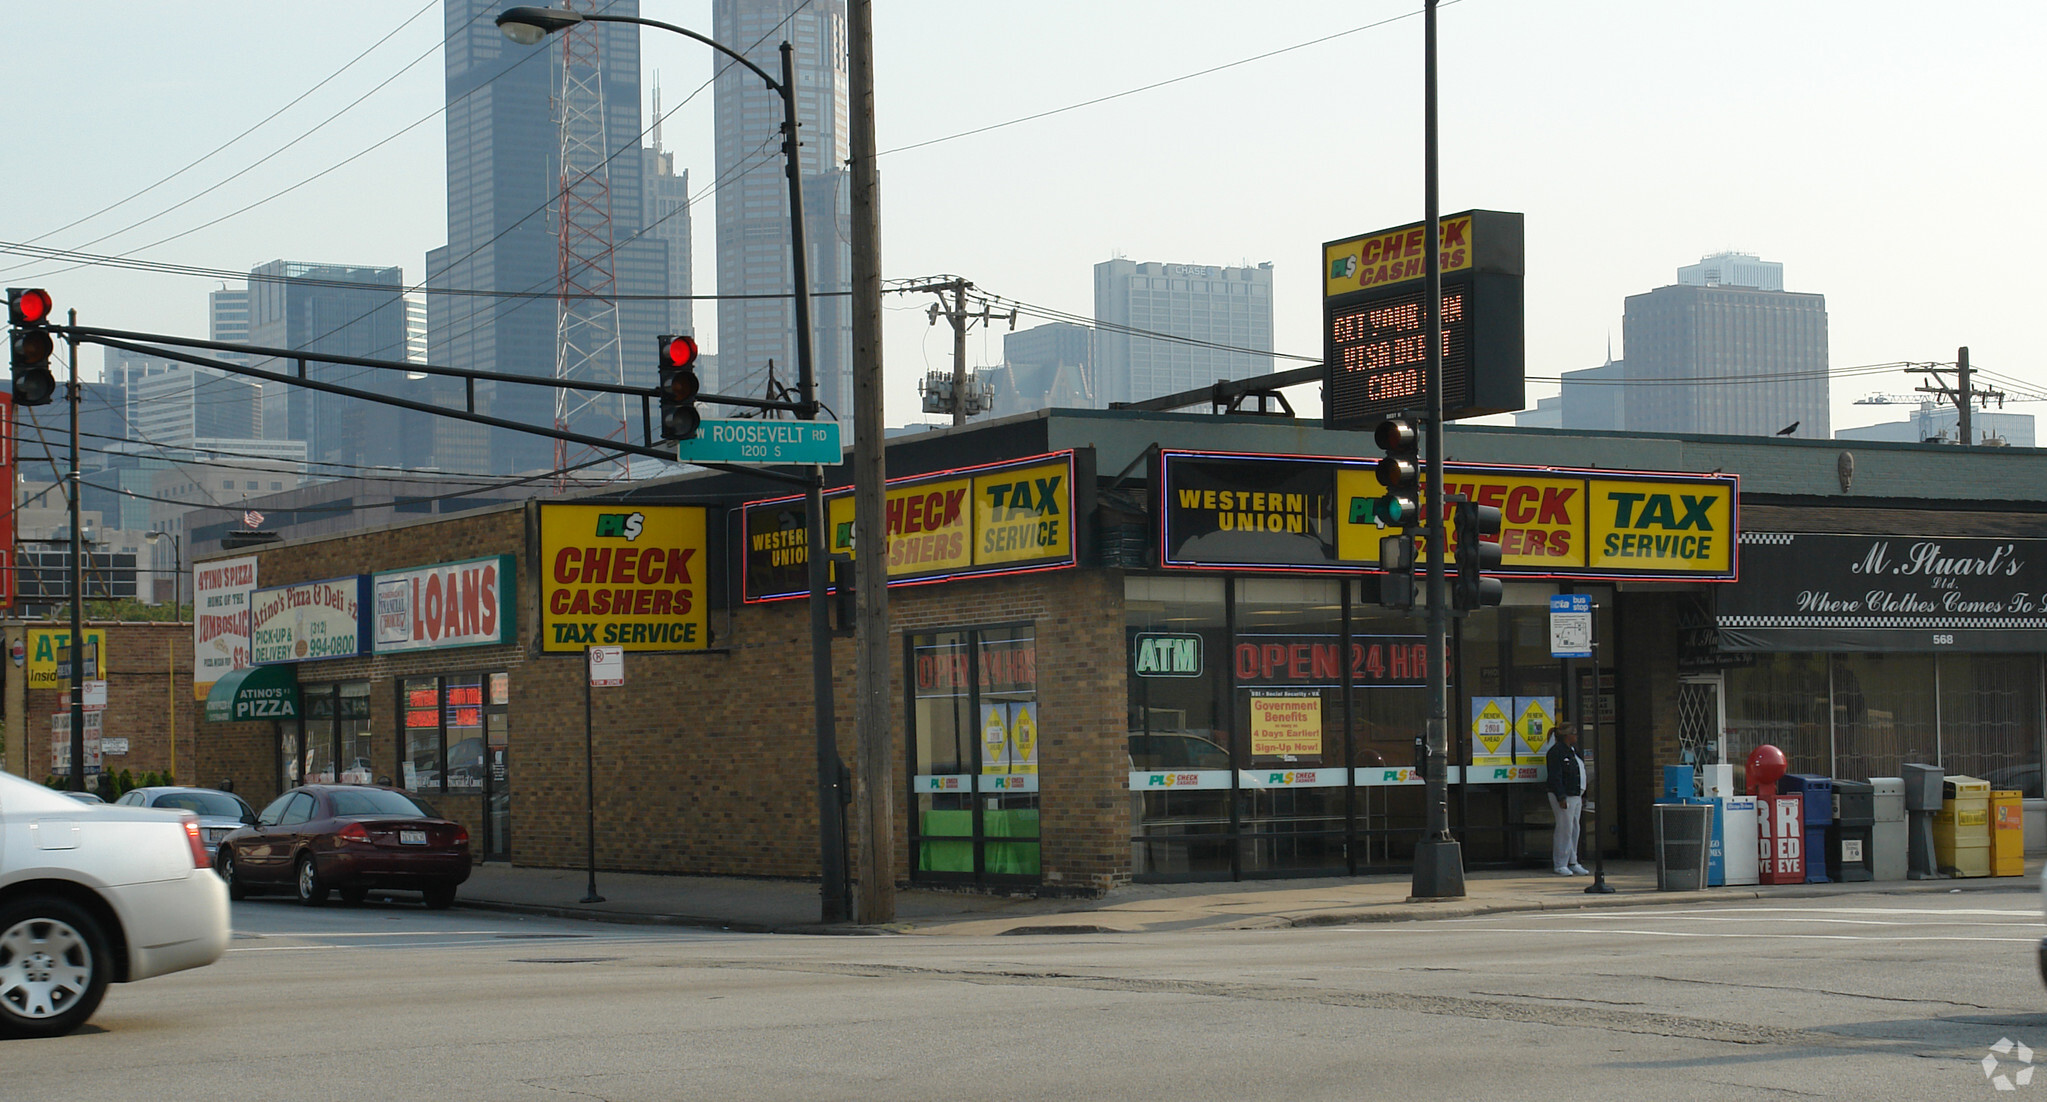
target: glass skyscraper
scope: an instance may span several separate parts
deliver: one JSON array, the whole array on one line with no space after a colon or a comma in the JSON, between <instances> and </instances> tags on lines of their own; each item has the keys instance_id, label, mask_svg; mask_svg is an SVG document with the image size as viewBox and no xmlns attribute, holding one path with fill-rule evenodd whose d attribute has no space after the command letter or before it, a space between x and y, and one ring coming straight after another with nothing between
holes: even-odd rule
<instances>
[{"instance_id":1,"label":"glass skyscraper","mask_svg":"<svg viewBox=\"0 0 2047 1102\"><path fill-rule=\"evenodd\" d=\"M1095 265L1095 317L1100 326L1094 341L1094 393L1104 403L1137 401L1201 387L1223 379L1243 379L1271 373L1273 337L1272 264L1232 268L1203 265L1143 263L1116 258ZM1130 329L1166 334L1186 340L1162 340L1134 334Z\"/></svg>"},{"instance_id":2,"label":"glass skyscraper","mask_svg":"<svg viewBox=\"0 0 2047 1102\"><path fill-rule=\"evenodd\" d=\"M1623 333L1625 387L1624 425L1628 431L1731 435L1787 435L1821 440L1830 437L1828 329L1824 295L1782 291L1781 265L1738 254L1720 254L1680 270L1681 282L1626 298Z\"/></svg>"}]
</instances>

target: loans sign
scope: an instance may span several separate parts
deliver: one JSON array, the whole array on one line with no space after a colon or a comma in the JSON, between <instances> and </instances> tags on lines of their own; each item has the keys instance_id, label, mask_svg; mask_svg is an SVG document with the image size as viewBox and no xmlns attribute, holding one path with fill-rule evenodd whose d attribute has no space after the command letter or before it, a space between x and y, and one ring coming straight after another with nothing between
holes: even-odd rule
<instances>
[{"instance_id":1,"label":"loans sign","mask_svg":"<svg viewBox=\"0 0 2047 1102\"><path fill-rule=\"evenodd\" d=\"M354 576L254 590L251 600L252 665L260 665L354 657L368 651L367 612L368 576Z\"/></svg>"},{"instance_id":2,"label":"loans sign","mask_svg":"<svg viewBox=\"0 0 2047 1102\"><path fill-rule=\"evenodd\" d=\"M1064 452L1012 462L888 481L884 493L887 569L891 584L1071 566L1076 562L1076 466L1074 453ZM807 531L801 497L748 503L745 513L745 599L752 602L807 594ZM848 489L827 496L827 550L836 560L849 561L856 557L854 499Z\"/></svg>"},{"instance_id":3,"label":"loans sign","mask_svg":"<svg viewBox=\"0 0 2047 1102\"><path fill-rule=\"evenodd\" d=\"M706 510L699 506L638 506L541 504L541 549L539 578L541 649L551 653L579 652L587 646L621 646L630 651L699 650L708 646L708 626L704 586L706 550Z\"/></svg>"},{"instance_id":4,"label":"loans sign","mask_svg":"<svg viewBox=\"0 0 2047 1102\"><path fill-rule=\"evenodd\" d=\"M373 639L375 653L388 653L507 643L514 641L515 558L509 554L373 575Z\"/></svg>"}]
</instances>

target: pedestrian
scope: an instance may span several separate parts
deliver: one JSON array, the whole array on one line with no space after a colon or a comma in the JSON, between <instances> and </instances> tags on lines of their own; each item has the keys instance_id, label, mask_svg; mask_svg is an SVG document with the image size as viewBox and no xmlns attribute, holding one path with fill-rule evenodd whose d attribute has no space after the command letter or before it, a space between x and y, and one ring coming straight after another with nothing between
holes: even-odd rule
<instances>
[{"instance_id":1,"label":"pedestrian","mask_svg":"<svg viewBox=\"0 0 2047 1102\"><path fill-rule=\"evenodd\" d=\"M1552 849L1553 872L1561 876L1589 876L1589 870L1579 863L1578 848L1586 778L1586 771L1582 754L1577 747L1577 729L1575 724L1563 723L1553 727L1553 740L1546 757L1550 800L1555 822Z\"/></svg>"}]
</instances>

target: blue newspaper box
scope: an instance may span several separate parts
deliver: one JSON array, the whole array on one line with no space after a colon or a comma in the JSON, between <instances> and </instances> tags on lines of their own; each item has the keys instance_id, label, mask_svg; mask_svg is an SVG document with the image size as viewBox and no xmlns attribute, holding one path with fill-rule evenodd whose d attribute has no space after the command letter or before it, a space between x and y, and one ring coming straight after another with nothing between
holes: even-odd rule
<instances>
[{"instance_id":1,"label":"blue newspaper box","mask_svg":"<svg viewBox=\"0 0 2047 1102\"><path fill-rule=\"evenodd\" d=\"M1695 782L1695 767L1690 765L1664 765L1663 770L1663 789L1660 798L1661 802L1687 802L1698 794Z\"/></svg>"},{"instance_id":2,"label":"blue newspaper box","mask_svg":"<svg viewBox=\"0 0 2047 1102\"><path fill-rule=\"evenodd\" d=\"M1800 793L1804 798L1805 867L1807 883L1830 883L1824 859L1814 859L1826 852L1826 834L1833 817L1833 782L1831 778L1812 774L1787 774L1777 783L1780 794Z\"/></svg>"}]
</instances>

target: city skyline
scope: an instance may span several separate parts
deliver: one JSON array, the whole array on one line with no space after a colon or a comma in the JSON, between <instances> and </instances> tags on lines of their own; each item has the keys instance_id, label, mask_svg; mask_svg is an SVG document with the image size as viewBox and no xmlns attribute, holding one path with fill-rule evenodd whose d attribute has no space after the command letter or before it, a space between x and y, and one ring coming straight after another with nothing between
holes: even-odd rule
<instances>
[{"instance_id":1,"label":"city skyline","mask_svg":"<svg viewBox=\"0 0 2047 1102\"><path fill-rule=\"evenodd\" d=\"M2036 240L2042 223L2019 186L2042 172L2037 148L1998 139L2043 86L2016 44L2039 39L2047 15L2016 4L1985 5L1967 26L1917 26L1904 5L1813 4L1792 12L1737 2L1700 14L1556 4L1537 12L1485 0L1442 8L1444 210L1480 205L1528 214L1529 400L1556 393L1556 376L1600 361L1626 294L1666 280L1672 264L1731 248L1779 259L1797 274L1789 289L1825 291L1830 317L1835 425L1882 421L1889 411L1851 405L1865 391L1906 389L1901 374L1840 377L1846 367L1948 358L1967 344L1978 367L2047 386L2015 299L2021 251L1981 249L1956 211L1992 211L2000 240ZM1274 261L1275 352L1319 357L1313 259L1321 242L1420 216L1419 22L1410 4L1300 4L1251 14L1221 3L1112 9L1048 3L1023 22L911 3L875 15L886 278L957 272L994 294L1076 315L1090 312L1090 266L1104 255ZM2 240L21 241L237 272L276 256L331 257L416 271L446 236L443 205L439 6L416 19L397 11L357 25L328 12L250 9L197 30L143 5L115 6L92 28L47 12L25 13L21 30L43 46L6 78L18 95L68 104L108 122L87 134L40 133L44 183ZM214 279L30 261L8 279L45 285L88 324L200 334ZM665 135L708 215L715 184L707 52L670 35L647 35L642 75L675 90ZM892 299L887 325L889 423L918 420L915 379L949 358L917 313ZM60 233L247 129L360 54L364 59L244 142L130 203ZM225 179L365 94L366 104L233 182ZM110 143L150 170L113 175L83 170ZM710 3L677 0L655 15L709 29ZM59 62L69 48L99 58L91 86ZM1327 41L1146 91L1120 94L1320 39ZM96 239L218 184L219 188L132 232ZM1117 98L967 137L953 135L1105 97ZM696 242L695 287L709 293L712 242ZM1000 362L999 341L970 346L971 367ZM1955 166L1966 164L1969 188L1957 204ZM1313 388L1297 388L1295 406L1313 414ZM1833 44L1822 58L1796 46L1823 38ZM217 72L234 72L240 95L226 96ZM1230 182L1219 190L1202 179L1220 166ZM1913 241L1914 263L1896 264L1902 241ZM1342 93L1369 80L1370 99ZM1782 33L1754 34L1765 17Z\"/></svg>"}]
</instances>

